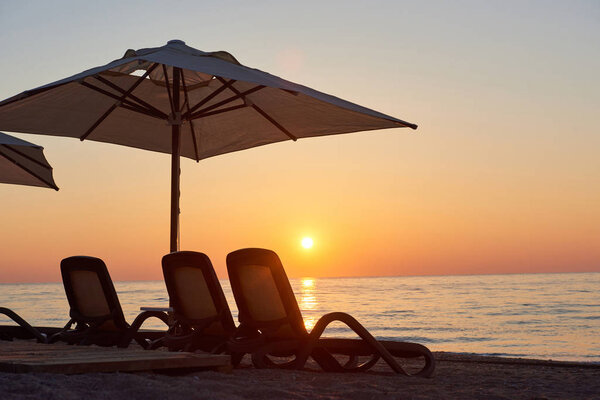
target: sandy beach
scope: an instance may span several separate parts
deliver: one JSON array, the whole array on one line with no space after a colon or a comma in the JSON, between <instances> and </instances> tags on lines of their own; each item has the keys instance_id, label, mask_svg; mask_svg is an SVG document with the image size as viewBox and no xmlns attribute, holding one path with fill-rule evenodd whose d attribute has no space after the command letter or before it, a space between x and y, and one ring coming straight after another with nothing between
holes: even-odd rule
<instances>
[{"instance_id":1,"label":"sandy beach","mask_svg":"<svg viewBox=\"0 0 600 400\"><path fill-rule=\"evenodd\" d=\"M435 353L438 363L435 375L431 379L412 378L391 374L385 364L378 364L373 372L358 374L346 374L324 373L316 369L314 365L303 371L257 370L244 361L243 366L228 374L211 371L195 372L183 375L173 376L151 373L107 373L72 375L46 374L18 374L0 373L0 389L3 399L125 399L129 400L138 399L595 399L600 398L600 365L581 363L567 363L520 359L510 359L448 353Z\"/></svg>"}]
</instances>

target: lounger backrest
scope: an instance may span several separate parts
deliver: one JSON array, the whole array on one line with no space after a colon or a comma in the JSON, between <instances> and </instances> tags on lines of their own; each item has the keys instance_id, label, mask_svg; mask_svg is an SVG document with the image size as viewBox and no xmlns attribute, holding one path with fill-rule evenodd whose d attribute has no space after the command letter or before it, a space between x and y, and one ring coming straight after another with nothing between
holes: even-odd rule
<instances>
[{"instance_id":1,"label":"lounger backrest","mask_svg":"<svg viewBox=\"0 0 600 400\"><path fill-rule=\"evenodd\" d=\"M127 329L128 325L125 320L117 294L105 264L100 258L81 256L74 256L61 260L61 273L66 294L70 307L70 315L75 321L88 323L107 318L105 322L101 325L101 329L110 330L120 330Z\"/></svg>"},{"instance_id":2,"label":"lounger backrest","mask_svg":"<svg viewBox=\"0 0 600 400\"><path fill-rule=\"evenodd\" d=\"M307 334L298 304L282 264L276 253L270 250L254 248L236 250L227 256L227 265L230 281L239 312L239 320L241 324L247 325L268 333L272 336L287 337L302 336Z\"/></svg>"},{"instance_id":3,"label":"lounger backrest","mask_svg":"<svg viewBox=\"0 0 600 400\"><path fill-rule=\"evenodd\" d=\"M203 253L188 251L182 251L169 254L163 257L162 264L165 282L176 319L182 320L193 326L210 324L202 331L207 334L222 336L229 336L235 329L235 325L221 286L209 258Z\"/></svg>"}]
</instances>

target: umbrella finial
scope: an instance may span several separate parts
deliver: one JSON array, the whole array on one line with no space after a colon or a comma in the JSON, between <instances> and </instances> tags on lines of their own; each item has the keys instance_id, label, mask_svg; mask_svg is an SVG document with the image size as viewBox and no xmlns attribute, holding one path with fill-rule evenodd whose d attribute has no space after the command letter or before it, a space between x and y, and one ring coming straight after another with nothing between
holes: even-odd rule
<instances>
[{"instance_id":1,"label":"umbrella finial","mask_svg":"<svg viewBox=\"0 0 600 400\"><path fill-rule=\"evenodd\" d=\"M170 40L166 43L169 44L178 44L185 45L185 42L182 40L176 39L172 39L174 40Z\"/></svg>"}]
</instances>

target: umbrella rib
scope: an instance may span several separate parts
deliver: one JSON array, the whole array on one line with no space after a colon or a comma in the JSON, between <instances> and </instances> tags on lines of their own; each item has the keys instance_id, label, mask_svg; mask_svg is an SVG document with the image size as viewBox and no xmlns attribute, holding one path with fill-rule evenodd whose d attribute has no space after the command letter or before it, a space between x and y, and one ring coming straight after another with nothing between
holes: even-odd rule
<instances>
[{"instance_id":1,"label":"umbrella rib","mask_svg":"<svg viewBox=\"0 0 600 400\"><path fill-rule=\"evenodd\" d=\"M9 150L15 153L44 168L50 170L53 168L46 164L45 164L34 158L16 149L12 146L4 144L0 145L0 146Z\"/></svg>"},{"instance_id":2,"label":"umbrella rib","mask_svg":"<svg viewBox=\"0 0 600 400\"><path fill-rule=\"evenodd\" d=\"M138 108L125 103L124 103L120 105L120 107L125 109L152 117L157 119L164 120L164 118L162 118L151 112L147 110Z\"/></svg>"},{"instance_id":3,"label":"umbrella rib","mask_svg":"<svg viewBox=\"0 0 600 400\"><path fill-rule=\"evenodd\" d=\"M241 105L232 106L230 107L217 110L209 112L203 113L192 118L193 120L198 119L204 118L210 116L219 114L232 111L239 109L249 107L245 104L241 104Z\"/></svg>"},{"instance_id":4,"label":"umbrella rib","mask_svg":"<svg viewBox=\"0 0 600 400\"><path fill-rule=\"evenodd\" d=\"M164 120L164 118L153 113L128 100L124 99L121 103L120 107L133 111L159 119ZM103 89L97 87L85 81L81 81L80 84L88 88L98 92L108 97L110 97L118 101L120 97Z\"/></svg>"},{"instance_id":5,"label":"umbrella rib","mask_svg":"<svg viewBox=\"0 0 600 400\"><path fill-rule=\"evenodd\" d=\"M0 155L2 156L11 162L15 165L28 173L39 180L47 185L47 186L52 188L58 191L59 189L55 184L43 178L28 168L22 165L17 161L4 153L0 151Z\"/></svg>"},{"instance_id":6,"label":"umbrella rib","mask_svg":"<svg viewBox=\"0 0 600 400\"><path fill-rule=\"evenodd\" d=\"M118 104L119 103L114 103L116 104L111 105L107 111L97 120L88 129L80 138L80 141L84 141L105 119L117 108Z\"/></svg>"},{"instance_id":7,"label":"umbrella rib","mask_svg":"<svg viewBox=\"0 0 600 400\"><path fill-rule=\"evenodd\" d=\"M199 163L199 158L197 141L195 132L193 122L192 120L189 120L191 134L192 136L194 148L197 163L198 161ZM185 99L185 104L187 107L187 111L189 115L190 109L189 100L187 88L184 77L183 69L180 71L181 75L181 81L183 88Z\"/></svg>"},{"instance_id":8,"label":"umbrella rib","mask_svg":"<svg viewBox=\"0 0 600 400\"><path fill-rule=\"evenodd\" d=\"M159 64L155 63L150 66L142 76L127 90L122 89L122 88L99 75L95 75L94 78L98 80L108 86L121 93L121 97L119 98L119 102L126 100L128 96L139 103L138 107L142 110L144 105L149 110L166 119L166 115L156 108L135 96L132 93L149 75ZM135 102L131 104L136 105Z\"/></svg>"},{"instance_id":9,"label":"umbrella rib","mask_svg":"<svg viewBox=\"0 0 600 400\"><path fill-rule=\"evenodd\" d=\"M162 115L166 119L167 115L155 107L129 92L126 97L128 97L133 100L137 102L140 106L144 106L150 111L158 115ZM100 76L95 76L96 79L120 92L121 94L125 94L127 92L121 88L117 85L104 78Z\"/></svg>"},{"instance_id":10,"label":"umbrella rib","mask_svg":"<svg viewBox=\"0 0 600 400\"><path fill-rule=\"evenodd\" d=\"M297 137L293 135L285 128L275 120L257 105L252 103L251 107L260 114L272 124L291 139L296 142L297 138ZM235 93L239 95L241 95L241 94L234 86L230 89ZM243 94L242 97L244 97ZM221 79L223 78L218 78Z\"/></svg>"},{"instance_id":11,"label":"umbrella rib","mask_svg":"<svg viewBox=\"0 0 600 400\"><path fill-rule=\"evenodd\" d=\"M110 106L108 110L80 137L81 141L85 140L116 108L134 91L159 64L154 63L153 65L149 67L146 71L128 90L123 92L121 96L117 100L117 102ZM103 81L96 76L95 79ZM111 83L108 87L114 87ZM118 88L119 92L123 89ZM84 83L84 81L81 82Z\"/></svg>"},{"instance_id":12,"label":"umbrella rib","mask_svg":"<svg viewBox=\"0 0 600 400\"><path fill-rule=\"evenodd\" d=\"M251 107L255 110L271 123L273 125L279 129L279 130L285 134L291 139L296 142L297 138L297 137L293 135L285 128L270 116L263 110L258 106L252 103Z\"/></svg>"},{"instance_id":13,"label":"umbrella rib","mask_svg":"<svg viewBox=\"0 0 600 400\"><path fill-rule=\"evenodd\" d=\"M188 99L186 98L185 97L183 104L182 104L180 109L179 112L181 114L183 113L183 109L187 107L189 109ZM183 73L182 75L182 85L183 83Z\"/></svg>"},{"instance_id":14,"label":"umbrella rib","mask_svg":"<svg viewBox=\"0 0 600 400\"><path fill-rule=\"evenodd\" d=\"M172 112L174 112L173 100L172 97L170 85L168 79L168 72L165 64L162 64L163 72L168 95L170 108L171 108Z\"/></svg>"},{"instance_id":15,"label":"umbrella rib","mask_svg":"<svg viewBox=\"0 0 600 400\"><path fill-rule=\"evenodd\" d=\"M249 89L244 92L242 92L228 98L220 102L216 103L201 110L189 116L186 114L187 118L195 119L201 116L205 113L226 104L250 94L262 89L266 87L263 85L258 85L253 88Z\"/></svg>"},{"instance_id":16,"label":"umbrella rib","mask_svg":"<svg viewBox=\"0 0 600 400\"><path fill-rule=\"evenodd\" d=\"M221 77L220 81L224 84L203 99L189 110L185 116L187 118L191 117L194 112L199 108L205 104L219 94L232 85L237 81L235 80L231 80L227 82L224 82Z\"/></svg>"}]
</instances>

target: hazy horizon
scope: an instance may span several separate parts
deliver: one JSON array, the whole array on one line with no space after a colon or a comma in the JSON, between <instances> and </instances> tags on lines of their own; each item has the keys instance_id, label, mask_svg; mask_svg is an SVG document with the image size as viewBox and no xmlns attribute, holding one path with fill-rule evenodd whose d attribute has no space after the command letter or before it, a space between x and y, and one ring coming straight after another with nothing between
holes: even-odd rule
<instances>
[{"instance_id":1,"label":"hazy horizon","mask_svg":"<svg viewBox=\"0 0 600 400\"><path fill-rule=\"evenodd\" d=\"M227 50L241 63L419 125L419 129L389 129L279 143L194 162L181 159L181 249L202 251L210 257L220 278L226 278L225 255L241 247L264 247L277 251L290 277L471 275L521 273L600 272L600 123L596 115L600 102L600 47L600 4L594 1L554 2L402 2L388 1L279 3L226 1L216 5L182 1L172 8L157 2L79 4L73 1L0 3L0 42L5 62L0 65L0 100L120 58L126 50L160 46L175 38L203 51ZM60 281L60 259L81 254L103 258L115 281L161 280L160 258L169 251L170 156L116 145L67 138L5 132L44 147L60 191L0 184L2 211L0 282ZM315 240L310 250L300 246L304 236Z\"/></svg>"},{"instance_id":2,"label":"hazy horizon","mask_svg":"<svg viewBox=\"0 0 600 400\"><path fill-rule=\"evenodd\" d=\"M577 271L575 272L547 272L505 273L457 274L437 275L433 274L429 275L365 275L343 276L288 276L289 279L294 280L317 279L347 279L392 278L412 278L459 277L494 276L517 275L550 275L573 274L600 274L600 271ZM4 282L0 282L0 285L6 285L49 284L58 284L62 285L62 280L57 280L53 281L26 281ZM117 280L113 279L113 282L163 282L165 279L159 278L157 279L137 280L133 279L129 280ZM227 281L230 279L226 276L219 276L219 281Z\"/></svg>"}]
</instances>

